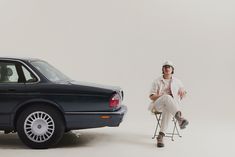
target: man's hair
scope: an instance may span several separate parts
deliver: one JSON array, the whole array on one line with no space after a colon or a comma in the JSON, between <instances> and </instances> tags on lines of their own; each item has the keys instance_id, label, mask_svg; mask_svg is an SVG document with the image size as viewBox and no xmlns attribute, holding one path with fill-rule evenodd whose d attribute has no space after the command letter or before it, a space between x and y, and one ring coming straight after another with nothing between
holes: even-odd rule
<instances>
[{"instance_id":1,"label":"man's hair","mask_svg":"<svg viewBox=\"0 0 235 157\"><path fill-rule=\"evenodd\" d=\"M170 66L172 69L172 73L170 74L174 74L174 67ZM162 68L162 74L164 74L164 69L163 71L164 67L163 65Z\"/></svg>"}]
</instances>

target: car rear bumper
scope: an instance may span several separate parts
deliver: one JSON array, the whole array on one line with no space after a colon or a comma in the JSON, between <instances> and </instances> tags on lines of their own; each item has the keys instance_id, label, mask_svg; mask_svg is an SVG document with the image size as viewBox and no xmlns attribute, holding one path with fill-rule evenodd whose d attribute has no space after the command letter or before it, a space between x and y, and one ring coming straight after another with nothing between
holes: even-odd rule
<instances>
[{"instance_id":1,"label":"car rear bumper","mask_svg":"<svg viewBox=\"0 0 235 157\"><path fill-rule=\"evenodd\" d=\"M119 125L123 120L124 115L127 113L127 107L123 105L117 111L107 112L66 112L65 115L66 127L68 130L83 129L92 128L103 127L107 126L110 127L114 127L119 126Z\"/></svg>"}]
</instances>

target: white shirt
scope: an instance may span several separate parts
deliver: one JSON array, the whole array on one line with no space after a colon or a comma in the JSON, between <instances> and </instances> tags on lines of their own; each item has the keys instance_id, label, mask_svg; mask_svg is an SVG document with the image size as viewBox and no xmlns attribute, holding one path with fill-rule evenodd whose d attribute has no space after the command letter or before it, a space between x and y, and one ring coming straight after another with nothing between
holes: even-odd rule
<instances>
[{"instance_id":1,"label":"white shirt","mask_svg":"<svg viewBox=\"0 0 235 157\"><path fill-rule=\"evenodd\" d=\"M171 88L171 83L172 79L164 79L162 80L163 82L163 87L162 92L163 94L172 95Z\"/></svg>"},{"instance_id":2,"label":"white shirt","mask_svg":"<svg viewBox=\"0 0 235 157\"><path fill-rule=\"evenodd\" d=\"M180 104L181 103L181 99L179 95L178 96L178 92L180 88L184 88L182 82L178 79L172 76L172 78L168 80L163 78L163 76L162 76L158 78L153 81L152 86L150 91L150 95L152 94L156 94L157 92L165 94L172 95L175 101ZM153 103L151 103L149 107L150 112L153 108ZM172 93L169 93L170 92Z\"/></svg>"}]
</instances>

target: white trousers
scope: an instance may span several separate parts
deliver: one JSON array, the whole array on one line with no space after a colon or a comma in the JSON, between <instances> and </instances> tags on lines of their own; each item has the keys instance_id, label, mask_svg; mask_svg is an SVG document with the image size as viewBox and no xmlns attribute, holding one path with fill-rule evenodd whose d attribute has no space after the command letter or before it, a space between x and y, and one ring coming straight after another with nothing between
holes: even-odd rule
<instances>
[{"instance_id":1,"label":"white trousers","mask_svg":"<svg viewBox=\"0 0 235 157\"><path fill-rule=\"evenodd\" d=\"M154 102L153 103L153 104L157 111L162 112L161 128L160 129L161 132L166 133L167 127L168 129L168 124L171 119L172 116L175 116L176 112L180 111L179 110L178 108L179 104L175 101L173 97L169 95L164 95L160 97Z\"/></svg>"}]
</instances>

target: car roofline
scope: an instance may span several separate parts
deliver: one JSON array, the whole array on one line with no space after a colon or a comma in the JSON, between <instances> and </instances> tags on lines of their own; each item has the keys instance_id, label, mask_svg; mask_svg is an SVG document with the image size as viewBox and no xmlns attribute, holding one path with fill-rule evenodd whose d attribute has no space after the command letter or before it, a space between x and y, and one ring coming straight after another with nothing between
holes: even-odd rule
<instances>
[{"instance_id":1,"label":"car roofline","mask_svg":"<svg viewBox=\"0 0 235 157\"><path fill-rule=\"evenodd\" d=\"M3 59L8 60L6 59L13 60L18 60L26 62L24 61L29 62L40 60L42 59L34 58L28 58L14 57L0 57L0 59Z\"/></svg>"}]
</instances>

